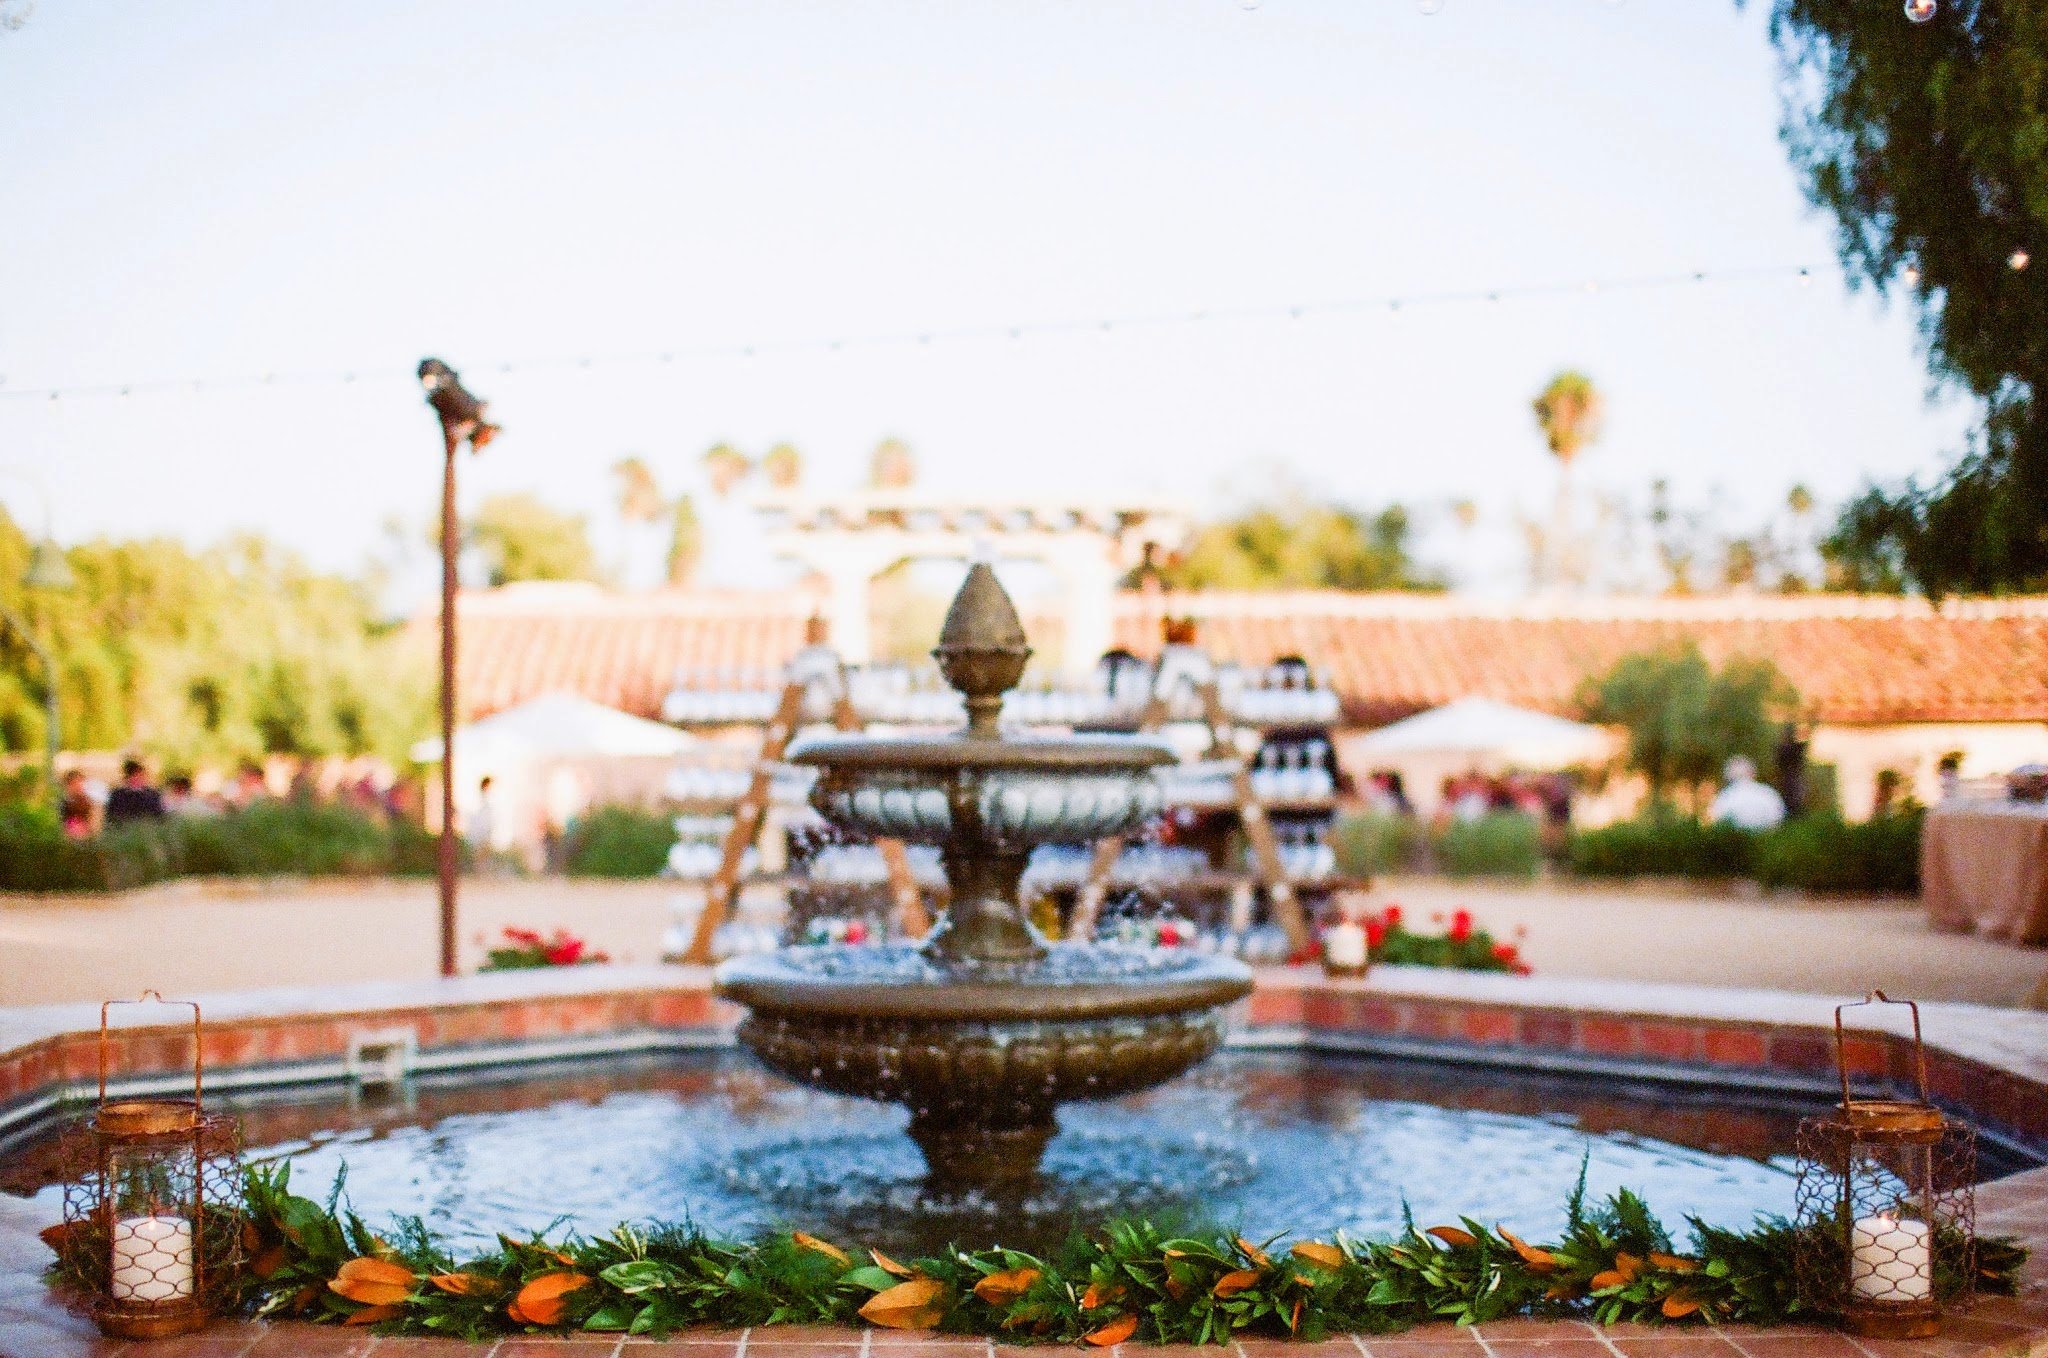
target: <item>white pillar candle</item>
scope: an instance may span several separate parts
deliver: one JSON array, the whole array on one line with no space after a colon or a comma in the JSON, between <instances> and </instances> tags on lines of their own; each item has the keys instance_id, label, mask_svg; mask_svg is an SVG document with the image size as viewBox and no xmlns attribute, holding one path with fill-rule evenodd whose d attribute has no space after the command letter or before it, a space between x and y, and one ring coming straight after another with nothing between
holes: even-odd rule
<instances>
[{"instance_id":1,"label":"white pillar candle","mask_svg":"<svg viewBox=\"0 0 2048 1358\"><path fill-rule=\"evenodd\" d=\"M1362 968L1367 964L1368 944L1365 930L1349 919L1338 921L1325 930L1323 942L1326 964L1332 967L1350 969Z\"/></svg>"},{"instance_id":2,"label":"white pillar candle","mask_svg":"<svg viewBox=\"0 0 2048 1358\"><path fill-rule=\"evenodd\" d=\"M111 1295L117 1301L163 1302L191 1297L194 1289L193 1236L190 1222L181 1218L150 1215L120 1219L113 1225Z\"/></svg>"},{"instance_id":3,"label":"white pillar candle","mask_svg":"<svg viewBox=\"0 0 2048 1358\"><path fill-rule=\"evenodd\" d=\"M1856 1219L1852 1227L1851 1289L1857 1299L1894 1302L1924 1301L1931 1295L1932 1280L1929 1227L1924 1222L1882 1214Z\"/></svg>"}]
</instances>

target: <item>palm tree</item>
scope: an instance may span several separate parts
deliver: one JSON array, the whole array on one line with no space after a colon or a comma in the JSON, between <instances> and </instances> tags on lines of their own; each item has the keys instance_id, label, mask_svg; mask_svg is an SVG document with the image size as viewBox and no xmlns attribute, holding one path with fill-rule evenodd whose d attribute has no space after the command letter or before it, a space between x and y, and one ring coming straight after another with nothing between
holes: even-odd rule
<instances>
[{"instance_id":1,"label":"palm tree","mask_svg":"<svg viewBox=\"0 0 2048 1358\"><path fill-rule=\"evenodd\" d=\"M1599 436L1604 400L1588 375L1571 369L1558 372L1532 402L1532 408L1549 449L1558 461L1559 474L1543 574L1549 578L1544 582L1560 586L1585 584L1587 562L1573 529L1572 468L1579 454Z\"/></svg>"},{"instance_id":2,"label":"palm tree","mask_svg":"<svg viewBox=\"0 0 2048 1358\"><path fill-rule=\"evenodd\" d=\"M908 487L915 478L915 462L908 445L899 439L891 437L880 442L871 454L870 484L872 488L900 490Z\"/></svg>"},{"instance_id":3,"label":"palm tree","mask_svg":"<svg viewBox=\"0 0 2048 1358\"><path fill-rule=\"evenodd\" d=\"M620 517L628 523L648 524L659 521L668 505L648 464L639 455L628 455L614 464L612 470L618 486L617 507Z\"/></svg>"},{"instance_id":4,"label":"palm tree","mask_svg":"<svg viewBox=\"0 0 2048 1358\"><path fill-rule=\"evenodd\" d=\"M667 559L667 581L670 586L680 588L691 584L703 551L702 529L690 496L686 494L677 498L673 504L671 541Z\"/></svg>"},{"instance_id":5,"label":"palm tree","mask_svg":"<svg viewBox=\"0 0 2048 1358\"><path fill-rule=\"evenodd\" d=\"M702 459L707 479L714 494L722 498L731 492L753 469L750 459L729 444L721 442L708 449Z\"/></svg>"},{"instance_id":6,"label":"palm tree","mask_svg":"<svg viewBox=\"0 0 2048 1358\"><path fill-rule=\"evenodd\" d=\"M790 442L781 442L773 446L761 459L760 468L772 488L780 490L793 489L800 480L802 472L801 454Z\"/></svg>"}]
</instances>

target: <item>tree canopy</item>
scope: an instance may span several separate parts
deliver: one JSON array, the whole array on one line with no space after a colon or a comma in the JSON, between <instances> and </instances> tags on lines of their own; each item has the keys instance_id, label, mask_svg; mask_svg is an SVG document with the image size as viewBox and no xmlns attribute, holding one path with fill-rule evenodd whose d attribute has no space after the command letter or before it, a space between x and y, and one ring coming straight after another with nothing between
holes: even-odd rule
<instances>
[{"instance_id":1,"label":"tree canopy","mask_svg":"<svg viewBox=\"0 0 2048 1358\"><path fill-rule=\"evenodd\" d=\"M595 580L599 575L585 517L553 508L529 492L514 492L488 496L478 505L469 525L468 540L488 565L490 583L495 587L518 581Z\"/></svg>"},{"instance_id":2,"label":"tree canopy","mask_svg":"<svg viewBox=\"0 0 2048 1358\"><path fill-rule=\"evenodd\" d=\"M314 571L278 545L247 535L197 553L170 539L82 543L66 551L76 582L64 591L25 591L20 583L29 543L17 526L0 510L0 601L52 651L59 670L59 715L65 746L74 749L141 748L170 766L231 762L260 756L377 753L396 758L428 727L432 689L430 657L376 620L366 587ZM42 699L47 678L12 630L0 637L0 746L12 752L38 749L44 737Z\"/></svg>"},{"instance_id":3,"label":"tree canopy","mask_svg":"<svg viewBox=\"0 0 2048 1358\"><path fill-rule=\"evenodd\" d=\"M1575 369L1556 373L1532 402L1532 409L1550 452L1567 468L1585 447L1598 438L1604 410L1603 398L1591 378Z\"/></svg>"},{"instance_id":4,"label":"tree canopy","mask_svg":"<svg viewBox=\"0 0 2048 1358\"><path fill-rule=\"evenodd\" d=\"M1441 576L1418 565L1411 556L1412 524L1406 509L1396 504L1374 513L1337 505L1292 500L1255 507L1242 514L1202 525L1186 552L1160 569L1162 582L1173 588L1259 589L1440 590L1446 586Z\"/></svg>"},{"instance_id":5,"label":"tree canopy","mask_svg":"<svg viewBox=\"0 0 2048 1358\"><path fill-rule=\"evenodd\" d=\"M1768 660L1735 658L1716 671L1692 641L1668 649L1626 656L1604 674L1587 680L1577 697L1584 720L1625 728L1628 737L1621 762L1647 780L1653 798L1663 799L1676 790L1688 790L1697 802L1703 789L1716 783L1728 758L1741 754L1768 768L1781 724L1797 712L1798 695L1788 680Z\"/></svg>"},{"instance_id":6,"label":"tree canopy","mask_svg":"<svg viewBox=\"0 0 2048 1358\"><path fill-rule=\"evenodd\" d=\"M1988 417L1949 472L1933 480L1871 489L1847 507L1826 547L1845 578L1902 581L1936 594L2048 589L2048 274L2048 8L2033 0L1945 0L1929 23L1908 23L1895 4L1854 0L1772 0L1772 34L1785 68L1784 139L1812 202L1835 217L1839 254L1851 281L1906 295L1917 308L1932 370L1984 400Z\"/></svg>"}]
</instances>

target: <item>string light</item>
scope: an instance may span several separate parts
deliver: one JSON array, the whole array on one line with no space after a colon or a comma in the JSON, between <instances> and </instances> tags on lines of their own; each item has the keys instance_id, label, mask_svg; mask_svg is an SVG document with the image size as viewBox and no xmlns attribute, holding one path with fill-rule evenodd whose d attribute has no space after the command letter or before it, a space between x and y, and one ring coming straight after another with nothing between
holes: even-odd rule
<instances>
[{"instance_id":1,"label":"string light","mask_svg":"<svg viewBox=\"0 0 2048 1358\"><path fill-rule=\"evenodd\" d=\"M1938 10L1938 0L1905 0L1904 13L1908 20L1916 24L1925 24L1935 17Z\"/></svg>"},{"instance_id":2,"label":"string light","mask_svg":"<svg viewBox=\"0 0 2048 1358\"><path fill-rule=\"evenodd\" d=\"M839 353L851 348L926 347L938 344L1006 339L1011 341L1120 331L1376 313L1399 313L1417 307L1487 304L1600 296L1721 283L1811 283L1809 267L1785 265L1402 295L1291 303L1226 310L1207 308L1103 318L991 324L868 335L710 345L694 349L666 349L645 353L503 360L475 365L504 374L564 371L584 372L623 365L671 365L684 358L706 360L749 358L770 354ZM136 396L174 391L215 392L258 386L338 385L415 379L409 368L373 369L358 367L328 371L279 372L208 378L185 378L29 389L0 388L0 400L69 397L94 398ZM2017 249L2007 262L2014 270L2026 268L2031 257Z\"/></svg>"},{"instance_id":3,"label":"string light","mask_svg":"<svg viewBox=\"0 0 2048 1358\"><path fill-rule=\"evenodd\" d=\"M2008 258L2008 266L2015 272L2025 270L2031 262L2031 256L2023 247L2014 250Z\"/></svg>"}]
</instances>

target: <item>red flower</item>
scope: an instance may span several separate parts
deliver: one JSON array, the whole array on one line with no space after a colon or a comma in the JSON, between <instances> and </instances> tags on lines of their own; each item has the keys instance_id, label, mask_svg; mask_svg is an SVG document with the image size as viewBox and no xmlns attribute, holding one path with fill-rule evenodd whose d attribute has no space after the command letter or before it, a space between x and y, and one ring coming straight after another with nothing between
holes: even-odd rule
<instances>
[{"instance_id":1,"label":"red flower","mask_svg":"<svg viewBox=\"0 0 2048 1358\"><path fill-rule=\"evenodd\" d=\"M1369 949L1377 949L1381 947L1387 934L1387 926L1380 920L1369 920L1365 926Z\"/></svg>"},{"instance_id":2,"label":"red flower","mask_svg":"<svg viewBox=\"0 0 2048 1358\"><path fill-rule=\"evenodd\" d=\"M1510 964L1516 963L1519 959L1518 950L1513 944L1502 943L1495 946L1492 953L1495 960Z\"/></svg>"},{"instance_id":3,"label":"red flower","mask_svg":"<svg viewBox=\"0 0 2048 1358\"><path fill-rule=\"evenodd\" d=\"M866 923L861 920L854 920L848 924L844 937L844 942L848 944L862 944L866 942L868 937L868 929Z\"/></svg>"},{"instance_id":4,"label":"red flower","mask_svg":"<svg viewBox=\"0 0 2048 1358\"><path fill-rule=\"evenodd\" d=\"M1473 918L1469 910L1459 909L1454 913L1449 931L1449 938L1455 943L1463 943L1471 936L1473 929Z\"/></svg>"},{"instance_id":5,"label":"red flower","mask_svg":"<svg viewBox=\"0 0 2048 1358\"><path fill-rule=\"evenodd\" d=\"M547 949L546 956L550 965L563 966L576 964L581 960L585 946L582 940L572 937L564 936Z\"/></svg>"},{"instance_id":6,"label":"red flower","mask_svg":"<svg viewBox=\"0 0 2048 1358\"><path fill-rule=\"evenodd\" d=\"M1180 929L1174 923L1164 923L1159 929L1157 942L1160 946L1171 947L1180 945L1184 941Z\"/></svg>"},{"instance_id":7,"label":"red flower","mask_svg":"<svg viewBox=\"0 0 2048 1358\"><path fill-rule=\"evenodd\" d=\"M1398 904L1390 904L1385 909L1383 918L1385 927L1390 930L1400 927L1403 919L1402 907Z\"/></svg>"},{"instance_id":8,"label":"red flower","mask_svg":"<svg viewBox=\"0 0 2048 1358\"><path fill-rule=\"evenodd\" d=\"M504 934L507 940L524 946L535 947L543 946L542 936L536 931L508 926L504 930Z\"/></svg>"}]
</instances>

